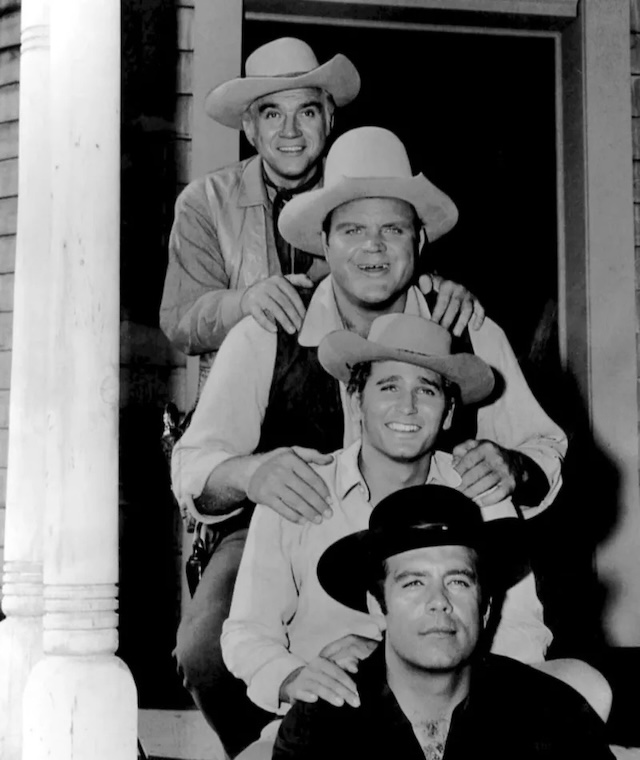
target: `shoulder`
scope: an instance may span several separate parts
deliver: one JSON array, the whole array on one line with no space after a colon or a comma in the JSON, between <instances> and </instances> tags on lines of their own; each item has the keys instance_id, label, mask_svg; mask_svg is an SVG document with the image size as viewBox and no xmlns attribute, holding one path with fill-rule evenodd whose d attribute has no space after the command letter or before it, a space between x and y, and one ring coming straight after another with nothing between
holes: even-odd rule
<instances>
[{"instance_id":1,"label":"shoulder","mask_svg":"<svg viewBox=\"0 0 640 760\"><path fill-rule=\"evenodd\" d=\"M249 158L226 166L197 178L190 182L182 191L178 197L176 204L177 208L186 207L197 207L205 204L210 205L212 201L219 201L233 199L234 194L239 190L243 174L247 165L253 159Z\"/></svg>"}]
</instances>

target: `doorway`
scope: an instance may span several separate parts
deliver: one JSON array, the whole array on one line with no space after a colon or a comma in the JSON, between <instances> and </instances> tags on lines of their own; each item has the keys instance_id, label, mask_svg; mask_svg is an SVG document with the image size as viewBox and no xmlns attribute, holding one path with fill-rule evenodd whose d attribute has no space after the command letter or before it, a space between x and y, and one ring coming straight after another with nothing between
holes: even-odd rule
<instances>
[{"instance_id":1,"label":"doorway","mask_svg":"<svg viewBox=\"0 0 640 760\"><path fill-rule=\"evenodd\" d=\"M553 38L516 36L363 26L341 26L246 19L243 26L243 58L263 43L281 36L297 36L310 44L321 62L340 52L348 56L360 72L363 87L355 102L337 111L334 137L358 125L382 126L396 133L407 147L414 173L421 172L453 198L461 217L453 231L432 245L423 264L426 271L434 271L464 284L480 298L489 315L505 329L519 359L526 365L535 332L550 301L556 302L558 276L555 45ZM241 158L253 153L245 141L241 142ZM551 350L557 356L557 343Z\"/></svg>"}]
</instances>

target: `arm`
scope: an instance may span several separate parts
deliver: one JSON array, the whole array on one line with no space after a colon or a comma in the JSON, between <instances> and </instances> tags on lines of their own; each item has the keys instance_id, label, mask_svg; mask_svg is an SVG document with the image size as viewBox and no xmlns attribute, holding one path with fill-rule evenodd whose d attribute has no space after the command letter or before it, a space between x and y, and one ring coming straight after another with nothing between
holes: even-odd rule
<instances>
[{"instance_id":1,"label":"arm","mask_svg":"<svg viewBox=\"0 0 640 760\"><path fill-rule=\"evenodd\" d=\"M511 494L517 504L523 507L523 513L527 518L538 513L550 505L561 487L561 464L567 448L567 436L548 416L539 405L528 386L511 347L503 331L492 320L486 319L481 329L470 333L475 353L492 366L504 380L504 390L498 399L480 409L478 413L478 441L489 446L482 446L486 452L495 444L514 456L510 474L513 479L511 491L493 492L496 501ZM491 494L481 502L482 507L491 502ZM465 470L467 466L458 464L455 468ZM474 455L472 450L466 456ZM545 476L542 483L541 472Z\"/></svg>"},{"instance_id":2,"label":"arm","mask_svg":"<svg viewBox=\"0 0 640 760\"><path fill-rule=\"evenodd\" d=\"M221 347L205 384L190 425L175 447L172 456L172 486L179 504L188 508L199 521L215 522L220 514L229 514L246 495L237 485L239 476L224 478L204 491L212 473L218 466L234 457L247 458L245 466L251 466L251 456L259 442L261 428L268 400L276 353L276 336L264 330L250 318L235 327ZM198 501L198 508L194 508L193 499Z\"/></svg>"},{"instance_id":3,"label":"arm","mask_svg":"<svg viewBox=\"0 0 640 760\"><path fill-rule=\"evenodd\" d=\"M161 328L176 348L187 354L198 354L217 349L228 332L242 317L241 300L245 289L229 290L229 279L205 185L207 179L203 178L189 185L176 200L174 221L170 236L168 264L160 313Z\"/></svg>"},{"instance_id":4,"label":"arm","mask_svg":"<svg viewBox=\"0 0 640 760\"><path fill-rule=\"evenodd\" d=\"M229 617L224 624L221 642L224 661L231 672L247 684L249 697L258 705L271 712L282 711L279 696L280 686L289 674L305 664L304 660L292 654L288 648L287 623L295 614L298 603L298 594L291 565L288 545L291 527L278 517L277 513L258 505L253 515L235 586Z\"/></svg>"}]
</instances>

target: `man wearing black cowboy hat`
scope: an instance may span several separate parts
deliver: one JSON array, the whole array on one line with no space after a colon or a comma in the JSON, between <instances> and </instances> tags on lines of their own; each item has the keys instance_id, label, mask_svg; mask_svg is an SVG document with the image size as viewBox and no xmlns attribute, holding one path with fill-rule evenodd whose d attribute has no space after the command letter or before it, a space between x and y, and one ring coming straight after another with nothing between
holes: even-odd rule
<instances>
[{"instance_id":1,"label":"man wearing black cowboy hat","mask_svg":"<svg viewBox=\"0 0 640 760\"><path fill-rule=\"evenodd\" d=\"M246 60L245 75L219 84L208 95L204 104L208 116L230 129L243 130L257 155L193 180L177 199L169 247L169 259L160 314L160 325L175 347L187 354L201 356L201 376L203 380L227 331L249 313L266 329L275 331L277 323L290 332L300 329L306 306L296 288L309 292L328 272L325 262L285 242L276 226L282 206L294 195L321 184L324 150L333 126L334 109L349 104L360 91L360 76L349 59L339 53L320 66L311 48L300 39L278 38L256 49ZM472 316L475 327L482 322L483 308L462 286L434 277L425 277L425 290L436 284L439 290L434 316L459 334Z\"/></svg>"},{"instance_id":2,"label":"man wearing black cowboy hat","mask_svg":"<svg viewBox=\"0 0 640 760\"><path fill-rule=\"evenodd\" d=\"M352 758L420 760L467 760L473 757L501 760L564 760L575 757L584 760L612 759L602 721L578 693L558 680L511 659L487 653L481 639L490 612L492 597L516 581L521 572L519 549L521 523L511 517L485 522L477 505L456 490L436 485L420 485L397 491L381 501L372 512L368 529L343 537L323 553L317 570L321 586L340 604L360 610L368 608L385 622L384 644L362 663L356 678L360 705L298 701L284 718L274 745L273 760L348 760Z\"/></svg>"}]
</instances>

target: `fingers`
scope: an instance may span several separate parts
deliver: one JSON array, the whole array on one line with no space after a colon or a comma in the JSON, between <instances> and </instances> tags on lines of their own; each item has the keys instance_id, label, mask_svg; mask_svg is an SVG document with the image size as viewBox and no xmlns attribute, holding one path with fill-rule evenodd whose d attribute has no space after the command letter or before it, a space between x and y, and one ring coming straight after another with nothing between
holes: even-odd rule
<instances>
[{"instance_id":1,"label":"fingers","mask_svg":"<svg viewBox=\"0 0 640 760\"><path fill-rule=\"evenodd\" d=\"M479 330L481 327L485 319L485 310L481 303L477 300L478 299L474 300L473 315L470 321L470 325L473 330Z\"/></svg>"},{"instance_id":2,"label":"fingers","mask_svg":"<svg viewBox=\"0 0 640 760\"><path fill-rule=\"evenodd\" d=\"M336 664L322 657L317 657L301 673L301 685L303 689L316 694L321 698L337 706L341 706L346 702L354 707L359 706L359 697L356 685L347 673Z\"/></svg>"},{"instance_id":3,"label":"fingers","mask_svg":"<svg viewBox=\"0 0 640 760\"><path fill-rule=\"evenodd\" d=\"M289 274L285 275L285 279L289 282L296 287L312 288L314 285L313 281L305 274Z\"/></svg>"},{"instance_id":4,"label":"fingers","mask_svg":"<svg viewBox=\"0 0 640 760\"><path fill-rule=\"evenodd\" d=\"M304 461L308 463L312 463L320 465L325 465L331 463L333 460L333 454L324 454L314 449L297 446L291 446L292 450Z\"/></svg>"},{"instance_id":5,"label":"fingers","mask_svg":"<svg viewBox=\"0 0 640 760\"><path fill-rule=\"evenodd\" d=\"M330 659L337 663L337 658L344 658L349 661L366 659L377 647L380 642L376 639L372 639L355 634L348 634L335 641L328 644L321 650L320 656ZM344 666L338 661L338 665Z\"/></svg>"},{"instance_id":6,"label":"fingers","mask_svg":"<svg viewBox=\"0 0 640 760\"><path fill-rule=\"evenodd\" d=\"M465 329L468 325L474 313L473 306L473 299L467 299L461 303L459 312L457 316L457 321L454 316L455 324L452 332L456 337L460 337Z\"/></svg>"},{"instance_id":7,"label":"fingers","mask_svg":"<svg viewBox=\"0 0 640 760\"><path fill-rule=\"evenodd\" d=\"M275 322L279 323L288 333L292 334L300 329L305 315L305 308L300 297L295 288L288 280L278 274L252 285L244 294L241 301L241 305L245 314L249 313L266 329L273 332Z\"/></svg>"},{"instance_id":8,"label":"fingers","mask_svg":"<svg viewBox=\"0 0 640 760\"><path fill-rule=\"evenodd\" d=\"M462 479L460 488L465 495L476 500L481 497L480 506L488 506L502 500L515 491L516 480L510 466L507 452L492 442L486 441L467 441L454 448L454 467Z\"/></svg>"},{"instance_id":9,"label":"fingers","mask_svg":"<svg viewBox=\"0 0 640 760\"><path fill-rule=\"evenodd\" d=\"M460 286L456 288L446 288L443 286L439 293L435 311L438 312L438 303L442 301L443 305L442 309L443 313L439 321L441 326L448 330L450 329L455 319L460 313L465 302L466 290Z\"/></svg>"},{"instance_id":10,"label":"fingers","mask_svg":"<svg viewBox=\"0 0 640 760\"><path fill-rule=\"evenodd\" d=\"M330 493L325 483L320 477L296 452L289 448L284 448L276 451L262 462L250 478L247 490L248 497L253 501L270 507L287 519L297 523L311 520L317 523L321 522L323 517L330 517L332 513L329 505ZM307 449L307 454L323 458L322 454Z\"/></svg>"}]
</instances>

